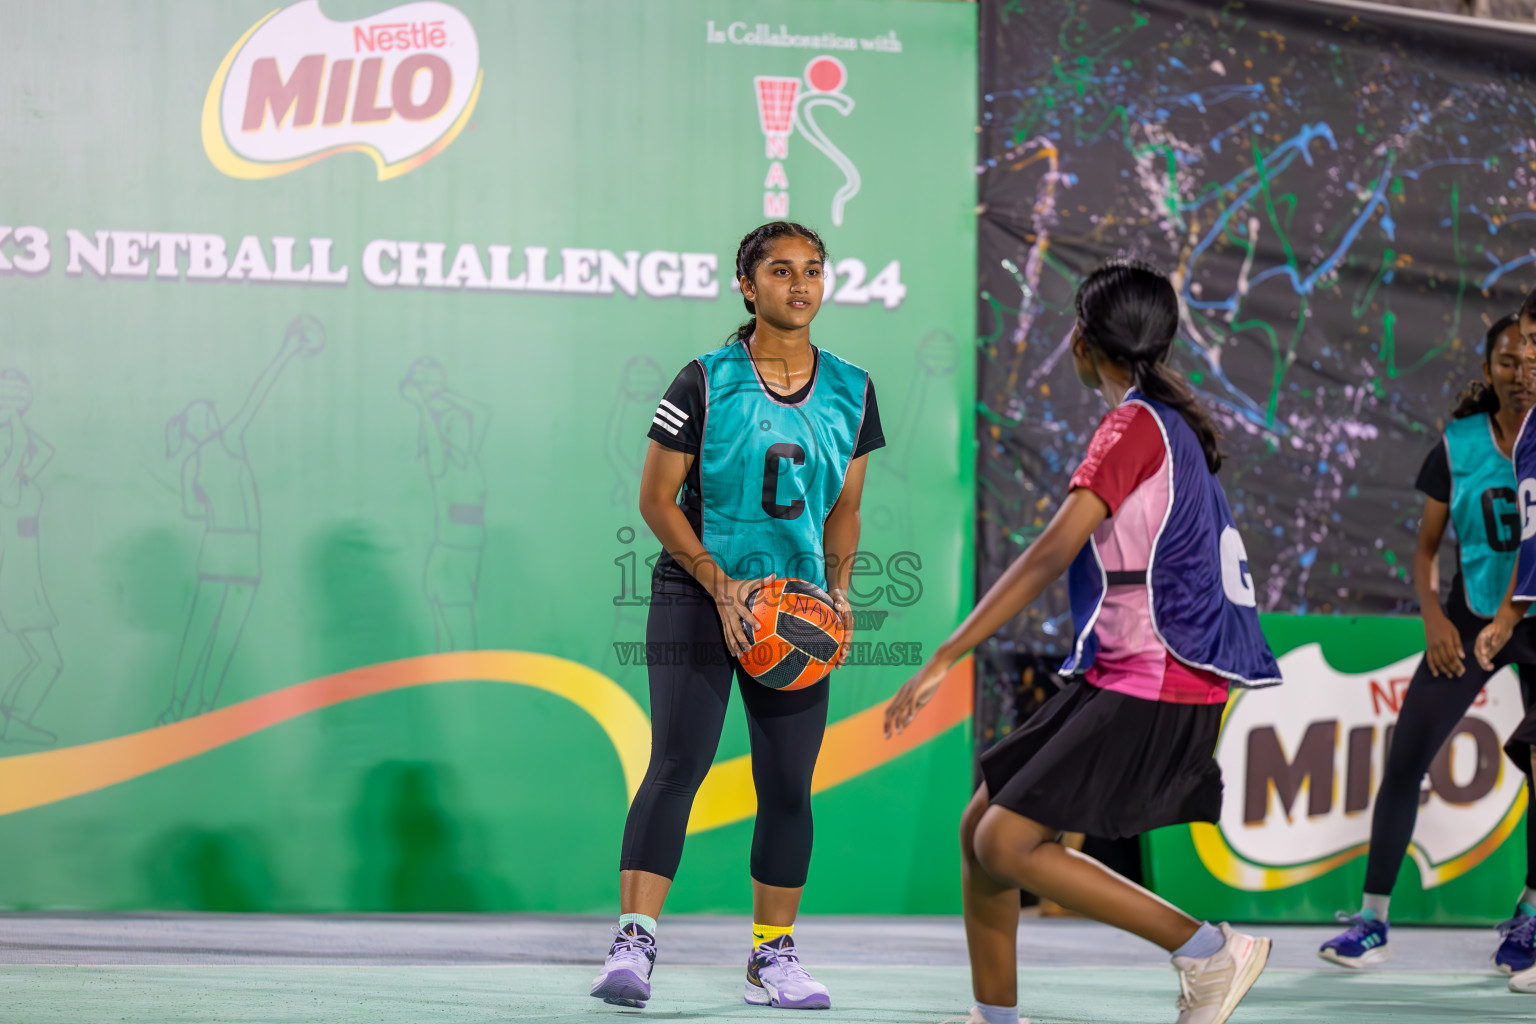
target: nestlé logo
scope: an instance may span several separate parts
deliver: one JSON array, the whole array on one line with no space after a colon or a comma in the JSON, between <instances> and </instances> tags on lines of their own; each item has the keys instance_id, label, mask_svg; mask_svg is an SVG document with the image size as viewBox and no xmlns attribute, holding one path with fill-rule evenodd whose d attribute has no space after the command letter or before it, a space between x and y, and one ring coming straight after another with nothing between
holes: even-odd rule
<instances>
[{"instance_id":1,"label":"nestl\u00e9 logo","mask_svg":"<svg viewBox=\"0 0 1536 1024\"><path fill-rule=\"evenodd\" d=\"M224 58L206 94L202 120L204 149L217 169L235 178L258 179L285 174L340 152L362 152L375 159L379 181L396 177L419 167L448 146L467 123L478 98L482 77L476 35L468 19L458 9L435 0L408 3L355 22L335 22L323 15L317 0L305 0L266 16L245 33Z\"/></svg>"}]
</instances>

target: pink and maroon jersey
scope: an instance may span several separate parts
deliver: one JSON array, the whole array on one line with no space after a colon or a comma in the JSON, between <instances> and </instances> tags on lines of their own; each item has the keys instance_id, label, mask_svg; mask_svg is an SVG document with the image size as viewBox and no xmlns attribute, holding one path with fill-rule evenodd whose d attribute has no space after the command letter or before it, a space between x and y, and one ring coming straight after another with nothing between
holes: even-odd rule
<instances>
[{"instance_id":1,"label":"pink and maroon jersey","mask_svg":"<svg viewBox=\"0 0 1536 1024\"><path fill-rule=\"evenodd\" d=\"M1094 434L1085 459L1071 479L1070 489L1085 488L1105 501L1111 516L1093 533L1105 573L1144 573L1150 562L1154 544L1169 510L1171 474L1167 471L1168 450L1155 416L1145 405L1131 403L1116 408L1105 417ZM1144 699L1181 704L1209 704L1226 702L1229 683L1218 674L1186 665L1173 656L1159 638L1152 618L1148 586L1143 584L1109 585L1093 629L1099 640L1098 654L1084 677L1092 685Z\"/></svg>"}]
</instances>

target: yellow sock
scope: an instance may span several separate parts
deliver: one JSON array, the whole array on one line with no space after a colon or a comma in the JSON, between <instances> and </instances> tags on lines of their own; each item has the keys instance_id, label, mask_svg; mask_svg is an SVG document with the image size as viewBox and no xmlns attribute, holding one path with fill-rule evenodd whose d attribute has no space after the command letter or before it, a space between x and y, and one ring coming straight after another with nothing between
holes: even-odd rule
<instances>
[{"instance_id":1,"label":"yellow sock","mask_svg":"<svg viewBox=\"0 0 1536 1024\"><path fill-rule=\"evenodd\" d=\"M793 925L782 927L753 923L753 949L764 945L786 935L793 935Z\"/></svg>"}]
</instances>

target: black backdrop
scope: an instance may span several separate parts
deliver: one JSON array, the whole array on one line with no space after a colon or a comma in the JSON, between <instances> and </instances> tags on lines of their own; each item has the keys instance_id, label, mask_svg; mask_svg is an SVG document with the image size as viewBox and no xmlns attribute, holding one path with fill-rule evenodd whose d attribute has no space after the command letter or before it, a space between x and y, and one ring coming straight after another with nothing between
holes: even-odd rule
<instances>
[{"instance_id":1,"label":"black backdrop","mask_svg":"<svg viewBox=\"0 0 1536 1024\"><path fill-rule=\"evenodd\" d=\"M982 10L980 193L978 585L983 591L1051 518L1105 405L1077 383L1065 350L1075 285L1095 263L1121 254L1144 258L1177 275L1185 308L1176 361L1220 420L1228 462L1222 476L1249 550L1262 612L1381 614L1416 610L1408 577L1420 504L1412 483L1461 389L1479 370L1483 334L1536 279L1536 84L1536 38L1504 26L1453 26L1404 16L1364 16L1319 4L1207 3L1185 0L986 0ZM1064 652L1072 633L1063 584L982 651L982 701L976 721L984 744L1014 702L1039 698L1039 667Z\"/></svg>"}]
</instances>

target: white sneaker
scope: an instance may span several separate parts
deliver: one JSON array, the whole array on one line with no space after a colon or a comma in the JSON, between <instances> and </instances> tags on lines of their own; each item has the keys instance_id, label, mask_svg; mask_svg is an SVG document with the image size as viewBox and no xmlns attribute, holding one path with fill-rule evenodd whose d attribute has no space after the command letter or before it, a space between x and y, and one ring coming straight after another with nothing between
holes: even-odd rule
<instances>
[{"instance_id":1,"label":"white sneaker","mask_svg":"<svg viewBox=\"0 0 1536 1024\"><path fill-rule=\"evenodd\" d=\"M1536 994L1536 965L1523 971L1513 974L1510 978L1508 984L1509 991L1527 994Z\"/></svg>"},{"instance_id":2,"label":"white sneaker","mask_svg":"<svg viewBox=\"0 0 1536 1024\"><path fill-rule=\"evenodd\" d=\"M633 924L623 929L614 928L615 939L611 947L602 970L593 983L590 994L610 1004L643 1008L651 995L650 977L656 956L656 942L654 937L640 925Z\"/></svg>"},{"instance_id":3,"label":"white sneaker","mask_svg":"<svg viewBox=\"0 0 1536 1024\"><path fill-rule=\"evenodd\" d=\"M749 958L743 999L749 1004L798 1009L830 1009L831 1001L827 988L811 976L799 961L791 935L785 935L770 942L756 947Z\"/></svg>"},{"instance_id":4,"label":"white sneaker","mask_svg":"<svg viewBox=\"0 0 1536 1024\"><path fill-rule=\"evenodd\" d=\"M988 1024L987 1020L982 1015L977 1007L973 1006L966 1017L953 1017L945 1020L940 1024ZM1030 1024L1029 1019L1020 1017L1019 1024Z\"/></svg>"},{"instance_id":5,"label":"white sneaker","mask_svg":"<svg viewBox=\"0 0 1536 1024\"><path fill-rule=\"evenodd\" d=\"M1225 922L1219 925L1226 941L1218 952L1206 958L1174 957L1172 962L1179 973L1181 993L1178 1003L1178 1024L1224 1024L1257 979L1266 964L1271 944L1270 940L1236 932Z\"/></svg>"}]
</instances>

